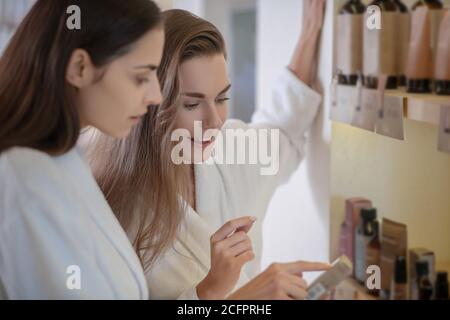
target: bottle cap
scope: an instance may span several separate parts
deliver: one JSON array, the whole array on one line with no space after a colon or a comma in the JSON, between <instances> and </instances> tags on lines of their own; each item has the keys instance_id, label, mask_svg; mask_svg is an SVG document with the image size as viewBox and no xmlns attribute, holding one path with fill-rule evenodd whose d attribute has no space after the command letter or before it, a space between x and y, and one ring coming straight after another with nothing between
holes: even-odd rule
<instances>
[{"instance_id":1,"label":"bottle cap","mask_svg":"<svg viewBox=\"0 0 450 320\"><path fill-rule=\"evenodd\" d=\"M448 273L444 271L440 271L437 273L436 282L442 283L440 282L444 283L448 283Z\"/></svg>"},{"instance_id":2,"label":"bottle cap","mask_svg":"<svg viewBox=\"0 0 450 320\"><path fill-rule=\"evenodd\" d=\"M426 261L417 261L416 266L416 271L418 276L420 276L427 275L429 271L428 264Z\"/></svg>"},{"instance_id":3,"label":"bottle cap","mask_svg":"<svg viewBox=\"0 0 450 320\"><path fill-rule=\"evenodd\" d=\"M407 275L406 260L404 256L398 256L395 263L395 269L394 278L396 283L406 283L407 281Z\"/></svg>"},{"instance_id":4,"label":"bottle cap","mask_svg":"<svg viewBox=\"0 0 450 320\"><path fill-rule=\"evenodd\" d=\"M377 216L377 209L375 208L365 209L367 208L362 208L360 212L361 218L364 220L375 220Z\"/></svg>"},{"instance_id":5,"label":"bottle cap","mask_svg":"<svg viewBox=\"0 0 450 320\"><path fill-rule=\"evenodd\" d=\"M449 298L449 287L448 276L447 272L442 271L437 273L437 278L435 286L435 298L438 300L448 300Z\"/></svg>"}]
</instances>

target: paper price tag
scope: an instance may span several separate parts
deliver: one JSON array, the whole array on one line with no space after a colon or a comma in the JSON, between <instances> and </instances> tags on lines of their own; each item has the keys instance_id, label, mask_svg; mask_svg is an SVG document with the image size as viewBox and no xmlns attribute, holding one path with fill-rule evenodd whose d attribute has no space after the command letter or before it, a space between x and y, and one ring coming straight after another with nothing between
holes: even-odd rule
<instances>
[{"instance_id":1,"label":"paper price tag","mask_svg":"<svg viewBox=\"0 0 450 320\"><path fill-rule=\"evenodd\" d=\"M378 102L377 103L378 96L377 91L364 88L361 91L361 104L356 106L351 124L356 127L373 132L375 129L376 118Z\"/></svg>"},{"instance_id":2,"label":"paper price tag","mask_svg":"<svg viewBox=\"0 0 450 320\"><path fill-rule=\"evenodd\" d=\"M339 85L334 81L332 86L331 103L330 118L335 121L343 123L350 124L352 120L352 112L355 103L356 87L352 86Z\"/></svg>"},{"instance_id":3,"label":"paper price tag","mask_svg":"<svg viewBox=\"0 0 450 320\"><path fill-rule=\"evenodd\" d=\"M395 139L404 140L404 127L403 123L404 119L403 108L403 97L395 97L385 96L383 108L378 110L377 114L376 127L376 132L381 135L387 136Z\"/></svg>"}]
</instances>

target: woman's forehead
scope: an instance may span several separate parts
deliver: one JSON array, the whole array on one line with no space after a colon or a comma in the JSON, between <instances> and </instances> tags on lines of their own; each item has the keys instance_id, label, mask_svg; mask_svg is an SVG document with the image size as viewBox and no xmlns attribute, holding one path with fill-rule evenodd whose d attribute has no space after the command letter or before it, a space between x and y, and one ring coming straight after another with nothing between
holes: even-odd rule
<instances>
[{"instance_id":1,"label":"woman's forehead","mask_svg":"<svg viewBox=\"0 0 450 320\"><path fill-rule=\"evenodd\" d=\"M223 55L219 54L211 56L205 56L193 58L181 64L179 72L181 89L182 94L187 93L199 93L208 97L217 95L222 91L230 84L227 69L226 61Z\"/></svg>"}]
</instances>

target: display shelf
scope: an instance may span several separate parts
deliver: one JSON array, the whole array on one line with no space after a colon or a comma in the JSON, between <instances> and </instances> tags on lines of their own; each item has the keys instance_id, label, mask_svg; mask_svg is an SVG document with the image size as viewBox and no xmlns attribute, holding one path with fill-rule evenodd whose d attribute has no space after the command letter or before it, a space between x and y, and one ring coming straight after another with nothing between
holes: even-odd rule
<instances>
[{"instance_id":1,"label":"display shelf","mask_svg":"<svg viewBox=\"0 0 450 320\"><path fill-rule=\"evenodd\" d=\"M379 298L368 293L365 287L358 282L353 278L348 278L337 286L334 293L334 299L339 300L379 300ZM435 272L442 271L447 271L450 275L450 261L440 261L436 262Z\"/></svg>"},{"instance_id":2,"label":"display shelf","mask_svg":"<svg viewBox=\"0 0 450 320\"><path fill-rule=\"evenodd\" d=\"M352 278L348 278L339 284L336 288L334 294L334 299L337 300L377 300L379 299L375 296L368 294L365 287Z\"/></svg>"},{"instance_id":3,"label":"display shelf","mask_svg":"<svg viewBox=\"0 0 450 320\"><path fill-rule=\"evenodd\" d=\"M384 94L387 96L403 98L404 110L404 117L411 120L423 122L435 125L439 125L440 119L441 105L450 105L450 96L442 96L431 94L415 94L409 93L404 90L398 89L400 90L389 90Z\"/></svg>"}]
</instances>

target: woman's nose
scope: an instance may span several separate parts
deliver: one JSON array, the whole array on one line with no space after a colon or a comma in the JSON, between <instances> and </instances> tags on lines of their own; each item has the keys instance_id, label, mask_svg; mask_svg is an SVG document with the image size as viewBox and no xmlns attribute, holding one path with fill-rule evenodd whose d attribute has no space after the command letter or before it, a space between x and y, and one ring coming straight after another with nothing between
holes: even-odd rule
<instances>
[{"instance_id":1,"label":"woman's nose","mask_svg":"<svg viewBox=\"0 0 450 320\"><path fill-rule=\"evenodd\" d=\"M205 119L204 128L207 129L219 129L223 126L223 121L219 114L215 105L213 104L208 104L208 111L207 115Z\"/></svg>"},{"instance_id":2,"label":"woman's nose","mask_svg":"<svg viewBox=\"0 0 450 320\"><path fill-rule=\"evenodd\" d=\"M161 89L159 81L155 81L153 85L151 85L145 96L145 104L148 105L160 105L162 101L162 96Z\"/></svg>"}]
</instances>

